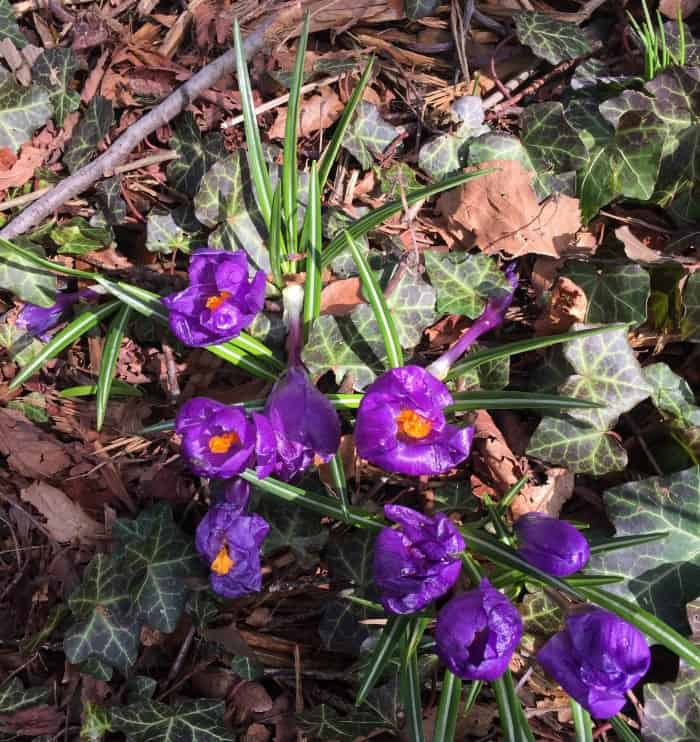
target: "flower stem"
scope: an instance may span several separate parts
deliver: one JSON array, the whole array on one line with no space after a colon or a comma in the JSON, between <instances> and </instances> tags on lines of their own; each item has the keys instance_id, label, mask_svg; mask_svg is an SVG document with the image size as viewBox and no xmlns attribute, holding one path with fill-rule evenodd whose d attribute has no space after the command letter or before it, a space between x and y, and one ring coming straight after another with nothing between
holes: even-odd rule
<instances>
[{"instance_id":1,"label":"flower stem","mask_svg":"<svg viewBox=\"0 0 700 742\"><path fill-rule=\"evenodd\" d=\"M293 367L301 364L301 353L303 345L303 331L301 318L304 300L304 292L302 287L296 284L288 285L283 291L284 320L287 327L287 340L286 345L288 360L288 366Z\"/></svg>"}]
</instances>

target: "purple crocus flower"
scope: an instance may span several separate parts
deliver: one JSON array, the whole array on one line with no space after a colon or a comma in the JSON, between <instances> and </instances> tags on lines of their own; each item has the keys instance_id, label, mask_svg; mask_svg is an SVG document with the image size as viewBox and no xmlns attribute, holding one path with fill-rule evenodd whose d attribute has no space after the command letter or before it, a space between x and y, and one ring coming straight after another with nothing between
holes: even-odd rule
<instances>
[{"instance_id":1,"label":"purple crocus flower","mask_svg":"<svg viewBox=\"0 0 700 742\"><path fill-rule=\"evenodd\" d=\"M48 307L43 307L30 303L25 303L16 318L16 326L26 330L28 334L43 338L47 332L53 328L67 316L72 306L81 299L91 299L100 296L96 292L90 289L85 289L75 292L63 292L57 294L54 304Z\"/></svg>"},{"instance_id":2,"label":"purple crocus flower","mask_svg":"<svg viewBox=\"0 0 700 742\"><path fill-rule=\"evenodd\" d=\"M567 618L565 629L553 636L537 654L537 659L546 671L561 685L563 689L596 718L608 718L618 713L625 703L625 693L635 685L645 674L650 664L650 651L643 635L640 631L614 614L596 607L591 607Z\"/></svg>"},{"instance_id":3,"label":"purple crocus flower","mask_svg":"<svg viewBox=\"0 0 700 742\"><path fill-rule=\"evenodd\" d=\"M461 565L459 554L465 547L465 542L454 524L441 512L430 518L410 508L396 505L384 505L384 514L390 520L400 525L399 529L385 527L379 533L374 545L373 568L373 579L380 591L380 600L387 611L399 614L412 613L421 609L450 590L460 573Z\"/></svg>"},{"instance_id":4,"label":"purple crocus flower","mask_svg":"<svg viewBox=\"0 0 700 742\"><path fill-rule=\"evenodd\" d=\"M438 656L453 674L465 680L482 680L491 681L500 677L507 668L511 657L522 636L523 631L521 618L516 607L484 578L477 588L453 598L443 607L438 616L435 633Z\"/></svg>"},{"instance_id":5,"label":"purple crocus flower","mask_svg":"<svg viewBox=\"0 0 700 742\"><path fill-rule=\"evenodd\" d=\"M188 400L179 409L175 425L176 432L182 436L182 447L183 455L194 473L199 475L227 479L239 474L242 470L252 463L256 446L256 441L260 434L252 420L248 417L242 407L226 405L207 398L199 397Z\"/></svg>"},{"instance_id":6,"label":"purple crocus flower","mask_svg":"<svg viewBox=\"0 0 700 742\"><path fill-rule=\"evenodd\" d=\"M411 475L434 475L446 472L466 459L469 454L473 435L473 427L458 428L447 423L442 409L453 402L450 393L443 383L421 367L411 365L389 370L368 387L359 408L355 428L355 441L358 452L365 459L389 471Z\"/></svg>"},{"instance_id":7,"label":"purple crocus flower","mask_svg":"<svg viewBox=\"0 0 700 742\"><path fill-rule=\"evenodd\" d=\"M519 541L518 553L532 565L551 575L559 577L571 575L584 567L590 558L590 547L584 536L574 527L568 523L542 513L532 512L524 515L515 522L514 529Z\"/></svg>"},{"instance_id":8,"label":"purple crocus flower","mask_svg":"<svg viewBox=\"0 0 700 742\"><path fill-rule=\"evenodd\" d=\"M248 515L243 513L248 496L240 497L247 489L236 489L236 483L230 486L235 490L230 494L225 494L224 501L211 507L198 526L196 533L196 548L209 565L211 588L218 594L228 598L234 598L260 590L262 579L260 564L260 548L269 530L269 526L265 519L256 514Z\"/></svg>"},{"instance_id":9,"label":"purple crocus flower","mask_svg":"<svg viewBox=\"0 0 700 742\"><path fill-rule=\"evenodd\" d=\"M186 345L197 347L221 343L232 339L251 323L255 316L263 308L266 278L264 272L257 272L252 281L248 281L248 262L245 252L241 250L230 252L219 249L203 248L192 253L188 272L190 283L189 288L161 299L169 311L170 326L176 337Z\"/></svg>"}]
</instances>

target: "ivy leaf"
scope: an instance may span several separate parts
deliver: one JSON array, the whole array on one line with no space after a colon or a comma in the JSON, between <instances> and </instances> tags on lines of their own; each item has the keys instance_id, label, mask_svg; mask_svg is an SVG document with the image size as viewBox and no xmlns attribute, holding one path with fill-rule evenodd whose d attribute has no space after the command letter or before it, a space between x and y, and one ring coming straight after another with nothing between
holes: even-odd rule
<instances>
[{"instance_id":1,"label":"ivy leaf","mask_svg":"<svg viewBox=\"0 0 700 742\"><path fill-rule=\"evenodd\" d=\"M490 390L494 391L506 389L510 382L510 356L482 363L478 367L470 369L454 379L454 383L463 391ZM461 360L466 360L469 354L485 348L476 343Z\"/></svg>"},{"instance_id":2,"label":"ivy leaf","mask_svg":"<svg viewBox=\"0 0 700 742\"><path fill-rule=\"evenodd\" d=\"M584 31L574 24L557 20L544 13L534 12L519 12L514 15L517 36L521 43L530 47L535 55L555 65L563 61L586 55L594 51Z\"/></svg>"},{"instance_id":3,"label":"ivy leaf","mask_svg":"<svg viewBox=\"0 0 700 742\"><path fill-rule=\"evenodd\" d=\"M38 268L35 264L18 254L11 248L10 244L0 240L0 287L11 292L24 301L36 304L42 307L49 307L55 302L56 286L57 285L55 276ZM28 248L40 256L45 257L43 247L33 246Z\"/></svg>"},{"instance_id":4,"label":"ivy leaf","mask_svg":"<svg viewBox=\"0 0 700 742\"><path fill-rule=\"evenodd\" d=\"M663 413L689 427L700 426L700 408L695 403L695 395L686 380L676 374L664 363L655 363L646 367L643 371L645 378L652 388L651 398L655 406Z\"/></svg>"},{"instance_id":5,"label":"ivy leaf","mask_svg":"<svg viewBox=\"0 0 700 742\"><path fill-rule=\"evenodd\" d=\"M531 437L527 451L528 455L542 460L554 465L564 466L575 473L586 473L597 477L612 471L622 471L627 465L627 455L624 449L613 435L572 420L561 418L545 417L541 421Z\"/></svg>"},{"instance_id":6,"label":"ivy leaf","mask_svg":"<svg viewBox=\"0 0 700 742\"><path fill-rule=\"evenodd\" d=\"M675 144L675 148L662 159L654 200L667 208L672 207L672 215L680 221L692 222L696 220L700 214L694 193L700 181L700 124L688 128L679 135ZM689 201L684 210L681 198L690 195Z\"/></svg>"},{"instance_id":7,"label":"ivy leaf","mask_svg":"<svg viewBox=\"0 0 700 742\"><path fill-rule=\"evenodd\" d=\"M598 430L605 431L615 424L620 414L628 411L650 395L651 388L644 378L640 365L627 339L626 329L614 329L599 334L567 342L563 350L564 356L576 373L568 378L559 388L560 394L588 400L605 406L599 409L571 409L566 412L568 416L589 425ZM574 329L586 329L588 325L574 325Z\"/></svg>"},{"instance_id":8,"label":"ivy leaf","mask_svg":"<svg viewBox=\"0 0 700 742\"><path fill-rule=\"evenodd\" d=\"M424 329L434 323L439 316L435 310L436 296L435 288L425 281L416 270L407 270L400 279L387 300L387 305L394 319L401 347L408 349L415 347L420 341Z\"/></svg>"},{"instance_id":9,"label":"ivy leaf","mask_svg":"<svg viewBox=\"0 0 700 742\"><path fill-rule=\"evenodd\" d=\"M375 159L379 159L387 148L399 135L399 130L390 124L381 117L377 108L374 104L364 101L360 101L343 142L343 147L356 158L364 170L370 169Z\"/></svg>"},{"instance_id":10,"label":"ivy leaf","mask_svg":"<svg viewBox=\"0 0 700 742\"><path fill-rule=\"evenodd\" d=\"M35 130L46 123L52 111L48 92L39 86L33 86L26 88L17 85L12 75L0 68L0 147L8 147L14 152L18 151L21 145L30 140Z\"/></svg>"},{"instance_id":11,"label":"ivy leaf","mask_svg":"<svg viewBox=\"0 0 700 742\"><path fill-rule=\"evenodd\" d=\"M17 48L21 49L27 45L27 39L21 31L17 23L16 16L13 5L7 0L0 0L0 39L10 39Z\"/></svg>"},{"instance_id":12,"label":"ivy leaf","mask_svg":"<svg viewBox=\"0 0 700 742\"><path fill-rule=\"evenodd\" d=\"M614 134L614 127L601 115L597 100L590 96L581 94L572 98L567 104L565 111L565 117L575 130L589 153L598 148L606 145Z\"/></svg>"},{"instance_id":13,"label":"ivy leaf","mask_svg":"<svg viewBox=\"0 0 700 742\"><path fill-rule=\"evenodd\" d=\"M95 96L91 101L82 117L65 149L63 161L71 173L74 173L94 158L97 153L97 147L99 143L107 134L114 120L113 107L111 101L101 96Z\"/></svg>"},{"instance_id":14,"label":"ivy leaf","mask_svg":"<svg viewBox=\"0 0 700 742\"><path fill-rule=\"evenodd\" d=\"M108 682L113 678L114 668L110 665L94 657L90 657L79 665L79 670L81 674L89 675L103 681Z\"/></svg>"},{"instance_id":15,"label":"ivy leaf","mask_svg":"<svg viewBox=\"0 0 700 742\"><path fill-rule=\"evenodd\" d=\"M472 319L477 318L483 311L489 298L503 295L509 292L511 288L495 259L482 253L472 255L464 252L439 253L432 251L424 252L426 272L437 293L437 308L439 313L464 315Z\"/></svg>"},{"instance_id":16,"label":"ivy leaf","mask_svg":"<svg viewBox=\"0 0 700 742\"><path fill-rule=\"evenodd\" d=\"M403 162L395 162L387 168L383 168L379 166L373 167L379 183L380 191L390 200L400 199L406 192L417 189L421 187L415 172L410 166Z\"/></svg>"},{"instance_id":17,"label":"ivy leaf","mask_svg":"<svg viewBox=\"0 0 700 742\"><path fill-rule=\"evenodd\" d=\"M587 151L576 131L566 118L562 104L557 101L527 106L519 118L522 131L522 142L526 149L534 169L538 174L549 173L561 173L578 169L586 163Z\"/></svg>"},{"instance_id":18,"label":"ivy leaf","mask_svg":"<svg viewBox=\"0 0 700 742\"><path fill-rule=\"evenodd\" d=\"M175 251L191 252L192 246L203 242L202 228L190 207L184 206L168 212L153 211L149 213L147 221L147 234L146 247L148 251L168 255Z\"/></svg>"},{"instance_id":19,"label":"ivy leaf","mask_svg":"<svg viewBox=\"0 0 700 742\"><path fill-rule=\"evenodd\" d=\"M171 148L179 154L179 158L168 165L167 176L170 183L176 190L191 196L195 195L205 173L220 159L225 158L228 154L223 141L223 136L219 133L212 133L202 136L193 114L186 112L176 118L173 135L170 141Z\"/></svg>"},{"instance_id":20,"label":"ivy leaf","mask_svg":"<svg viewBox=\"0 0 700 742\"><path fill-rule=\"evenodd\" d=\"M201 574L201 562L190 541L174 522L170 508L163 503L141 513L136 520L119 519L114 525L113 532L120 545L115 555L128 578L128 590L132 603L132 610L148 625L166 633L174 632L185 606L188 590L183 578Z\"/></svg>"},{"instance_id":21,"label":"ivy leaf","mask_svg":"<svg viewBox=\"0 0 700 742\"><path fill-rule=\"evenodd\" d=\"M628 111L620 118L617 130L605 146L593 151L587 163L578 174L578 185L583 219L588 222L600 208L619 196L642 200L646 200L652 197L659 170L660 160L666 132L664 125L653 112Z\"/></svg>"},{"instance_id":22,"label":"ivy leaf","mask_svg":"<svg viewBox=\"0 0 700 742\"><path fill-rule=\"evenodd\" d=\"M644 714L642 718L642 733L644 742L691 742L700 738L700 672L681 663L677 679L671 683L649 683L644 685Z\"/></svg>"},{"instance_id":23,"label":"ivy leaf","mask_svg":"<svg viewBox=\"0 0 700 742\"><path fill-rule=\"evenodd\" d=\"M130 600L126 583L126 575L113 558L99 553L91 561L85 571L82 583L68 599L69 607L79 621L70 628L64 638L64 650L70 662L78 664L91 658L101 660L125 672L135 661L137 655L140 623L127 615Z\"/></svg>"},{"instance_id":24,"label":"ivy leaf","mask_svg":"<svg viewBox=\"0 0 700 742\"><path fill-rule=\"evenodd\" d=\"M544 591L536 591L525 596L520 606L520 611L525 631L534 634L547 637L563 628L564 620L561 609L556 602L549 597Z\"/></svg>"},{"instance_id":25,"label":"ivy leaf","mask_svg":"<svg viewBox=\"0 0 700 742\"><path fill-rule=\"evenodd\" d=\"M227 249L244 249L259 270L270 271L269 254L266 246L265 229L254 198L251 181L241 152L237 152L227 158L219 161L204 175L194 200L196 218L207 227L221 226L211 242Z\"/></svg>"},{"instance_id":26,"label":"ivy leaf","mask_svg":"<svg viewBox=\"0 0 700 742\"><path fill-rule=\"evenodd\" d=\"M372 585L372 569L373 547L376 534L366 530L354 532L348 535L334 539L328 545L325 555L331 578L334 583L340 582L344 583L349 582L353 584L357 592L362 592Z\"/></svg>"},{"instance_id":27,"label":"ivy leaf","mask_svg":"<svg viewBox=\"0 0 700 742\"><path fill-rule=\"evenodd\" d=\"M74 217L67 222L53 228L49 235L52 241L59 246L58 253L63 254L82 255L94 251L103 249L111 244L114 236L110 227L92 227L83 217Z\"/></svg>"},{"instance_id":28,"label":"ivy leaf","mask_svg":"<svg viewBox=\"0 0 700 742\"><path fill-rule=\"evenodd\" d=\"M261 679L264 675L264 666L258 661L246 656L235 656L231 663L231 671L243 679L249 681L253 681Z\"/></svg>"},{"instance_id":29,"label":"ivy leaf","mask_svg":"<svg viewBox=\"0 0 700 742\"><path fill-rule=\"evenodd\" d=\"M48 688L37 686L31 687L25 690L21 681L18 677L14 677L9 682L0 687L0 714L12 714L26 708L37 705L47 703L49 699L49 692Z\"/></svg>"},{"instance_id":30,"label":"ivy leaf","mask_svg":"<svg viewBox=\"0 0 700 742\"><path fill-rule=\"evenodd\" d=\"M99 224L91 221L92 226L99 226L103 223L107 225L118 225L124 223L126 216L126 204L122 195L120 184L120 178L115 176L101 181L95 187L96 193L100 207L99 215L101 219Z\"/></svg>"},{"instance_id":31,"label":"ivy leaf","mask_svg":"<svg viewBox=\"0 0 700 742\"><path fill-rule=\"evenodd\" d=\"M440 5L440 0L404 0L404 9L407 17L412 20L417 20L417 19L432 15Z\"/></svg>"},{"instance_id":32,"label":"ivy leaf","mask_svg":"<svg viewBox=\"0 0 700 742\"><path fill-rule=\"evenodd\" d=\"M53 111L53 118L57 125L61 128L67 115L72 112L78 110L80 103L80 95L69 87L79 67L79 60L71 48L54 47L43 49L36 59L32 67L32 76L33 82L44 87L48 92ZM0 0L0 9L2 5L7 0Z\"/></svg>"},{"instance_id":33,"label":"ivy leaf","mask_svg":"<svg viewBox=\"0 0 700 742\"><path fill-rule=\"evenodd\" d=\"M381 718L374 713L365 711L354 711L345 717L329 705L321 704L297 716L300 728L309 738L324 740L353 740L359 737L367 738L377 729L388 728Z\"/></svg>"},{"instance_id":34,"label":"ivy leaf","mask_svg":"<svg viewBox=\"0 0 700 742\"><path fill-rule=\"evenodd\" d=\"M170 705L151 700L126 706L116 706L111 709L111 717L113 729L123 732L131 742L215 742L233 742L233 736L223 724L224 702L215 700L199 699L194 701L187 701Z\"/></svg>"},{"instance_id":35,"label":"ivy leaf","mask_svg":"<svg viewBox=\"0 0 700 742\"><path fill-rule=\"evenodd\" d=\"M656 531L668 531L667 538L625 549L594 556L589 565L594 572L617 574L627 577L624 582L608 585L606 589L637 601L639 605L680 631L687 632L685 605L700 594L700 534L697 525L700 514L700 467L696 466L667 476L629 482L604 492L604 504L618 536L636 535Z\"/></svg>"},{"instance_id":36,"label":"ivy leaf","mask_svg":"<svg viewBox=\"0 0 700 742\"><path fill-rule=\"evenodd\" d=\"M568 261L561 274L571 279L584 290L588 303L586 317L586 321L594 324L620 322L638 325L646 321L646 308L650 293L650 275L640 265L633 263L623 265L603 266L581 261Z\"/></svg>"},{"instance_id":37,"label":"ivy leaf","mask_svg":"<svg viewBox=\"0 0 700 742\"><path fill-rule=\"evenodd\" d=\"M353 220L348 214L336 208L328 207L323 209L323 235L329 242L347 229ZM344 251L331 261L331 268L336 276L343 278L354 276L358 274L357 267L350 251ZM377 261L370 253L369 241L367 235L354 239L360 250L368 259L372 268L376 268ZM357 209L355 215L359 218L368 213L368 209Z\"/></svg>"},{"instance_id":38,"label":"ivy leaf","mask_svg":"<svg viewBox=\"0 0 700 742\"><path fill-rule=\"evenodd\" d=\"M695 272L688 277L683 293L682 299L684 308L684 314L682 322L683 336L695 340L700 340L700 272Z\"/></svg>"},{"instance_id":39,"label":"ivy leaf","mask_svg":"<svg viewBox=\"0 0 700 742\"><path fill-rule=\"evenodd\" d=\"M318 626L318 632L324 647L331 651L359 655L370 634L369 626L361 622L369 616L367 609L349 600L332 600L324 605L323 611Z\"/></svg>"}]
</instances>

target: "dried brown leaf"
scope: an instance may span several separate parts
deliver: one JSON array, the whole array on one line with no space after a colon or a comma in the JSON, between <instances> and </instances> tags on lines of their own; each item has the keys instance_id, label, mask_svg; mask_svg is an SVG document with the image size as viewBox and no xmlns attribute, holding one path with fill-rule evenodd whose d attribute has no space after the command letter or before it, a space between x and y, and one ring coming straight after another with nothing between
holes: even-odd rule
<instances>
[{"instance_id":1,"label":"dried brown leaf","mask_svg":"<svg viewBox=\"0 0 700 742\"><path fill-rule=\"evenodd\" d=\"M334 281L326 286L321 293L320 313L324 315L329 315L340 316L348 314L358 305L365 302L362 295L360 278L354 277L351 278Z\"/></svg>"},{"instance_id":2,"label":"dried brown leaf","mask_svg":"<svg viewBox=\"0 0 700 742\"><path fill-rule=\"evenodd\" d=\"M502 495L523 476L527 469L527 459L515 455L489 413L483 410L479 410L474 421L474 441L472 449L472 463L474 471L481 481L493 486L497 494Z\"/></svg>"},{"instance_id":3,"label":"dried brown leaf","mask_svg":"<svg viewBox=\"0 0 700 742\"><path fill-rule=\"evenodd\" d=\"M16 160L8 169L3 169L0 164L0 190L4 190L12 187L19 187L25 184L32 178L37 167L43 164L48 151L26 144L22 146L19 157Z\"/></svg>"},{"instance_id":4,"label":"dried brown leaf","mask_svg":"<svg viewBox=\"0 0 700 742\"><path fill-rule=\"evenodd\" d=\"M37 737L43 735L51 736L57 733L65 723L65 713L53 706L42 704L22 709L11 714L0 716L3 731L16 734L18 736Z\"/></svg>"},{"instance_id":5,"label":"dried brown leaf","mask_svg":"<svg viewBox=\"0 0 700 742\"><path fill-rule=\"evenodd\" d=\"M547 479L544 483L539 485L530 483L526 484L514 500L511 507L514 519L530 512L541 512L554 517L558 517L565 502L572 496L575 479L574 475L565 468L553 467L546 470Z\"/></svg>"},{"instance_id":6,"label":"dried brown leaf","mask_svg":"<svg viewBox=\"0 0 700 742\"><path fill-rule=\"evenodd\" d=\"M330 127L339 117L343 110L344 106L338 95L330 87L326 86L320 89L319 93L310 96L301 101L299 111L299 130L300 136L308 136L316 132ZM288 108L278 110L277 116L268 133L271 138L283 139L284 135Z\"/></svg>"},{"instance_id":7,"label":"dried brown leaf","mask_svg":"<svg viewBox=\"0 0 700 742\"><path fill-rule=\"evenodd\" d=\"M658 10L665 16L673 20L677 20L678 10L680 5L681 14L684 19L689 17L700 5L700 0L659 0Z\"/></svg>"},{"instance_id":8,"label":"dried brown leaf","mask_svg":"<svg viewBox=\"0 0 700 742\"><path fill-rule=\"evenodd\" d=\"M548 306L544 310L541 317L535 323L535 334L539 336L555 334L565 332L570 329L573 324L584 322L588 304L585 292L573 281L566 277L559 277L551 293Z\"/></svg>"}]
</instances>

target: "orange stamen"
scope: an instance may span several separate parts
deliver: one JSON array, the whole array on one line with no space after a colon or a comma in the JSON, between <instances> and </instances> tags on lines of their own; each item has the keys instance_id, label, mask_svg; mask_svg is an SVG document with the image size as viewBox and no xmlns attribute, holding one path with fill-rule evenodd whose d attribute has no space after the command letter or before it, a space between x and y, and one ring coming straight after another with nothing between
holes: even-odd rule
<instances>
[{"instance_id":1,"label":"orange stamen","mask_svg":"<svg viewBox=\"0 0 700 742\"><path fill-rule=\"evenodd\" d=\"M232 296L230 292L223 290L217 295L211 296L207 299L206 304L207 308L213 311L217 310L224 302L224 301Z\"/></svg>"},{"instance_id":2,"label":"orange stamen","mask_svg":"<svg viewBox=\"0 0 700 742\"><path fill-rule=\"evenodd\" d=\"M232 446L240 443L240 438L236 432L231 431L219 435L215 435L210 438L208 442L208 447L211 453L224 454L228 452Z\"/></svg>"},{"instance_id":3,"label":"orange stamen","mask_svg":"<svg viewBox=\"0 0 700 742\"><path fill-rule=\"evenodd\" d=\"M230 554L229 556L227 545L223 544L216 557L211 564L211 570L218 575L227 575L235 565L235 561L231 559Z\"/></svg>"},{"instance_id":4,"label":"orange stamen","mask_svg":"<svg viewBox=\"0 0 700 742\"><path fill-rule=\"evenodd\" d=\"M432 430L432 422L411 409L406 409L401 411L396 418L396 422L400 433L412 439L421 439L426 437Z\"/></svg>"}]
</instances>

